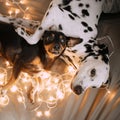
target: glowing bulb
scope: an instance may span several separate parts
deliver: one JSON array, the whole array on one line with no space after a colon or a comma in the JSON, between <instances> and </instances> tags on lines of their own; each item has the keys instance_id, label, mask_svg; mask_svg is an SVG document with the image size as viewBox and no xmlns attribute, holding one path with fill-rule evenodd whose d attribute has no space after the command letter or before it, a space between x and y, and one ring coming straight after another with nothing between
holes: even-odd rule
<instances>
[{"instance_id":1,"label":"glowing bulb","mask_svg":"<svg viewBox=\"0 0 120 120\"><path fill-rule=\"evenodd\" d=\"M52 89L52 87L50 86L46 88L48 89L46 90L51 91Z\"/></svg>"},{"instance_id":2,"label":"glowing bulb","mask_svg":"<svg viewBox=\"0 0 120 120\"><path fill-rule=\"evenodd\" d=\"M29 81L24 77L23 79L22 77L22 82L25 83Z\"/></svg>"},{"instance_id":3,"label":"glowing bulb","mask_svg":"<svg viewBox=\"0 0 120 120\"><path fill-rule=\"evenodd\" d=\"M58 99L62 100L64 97L63 91L62 93L59 89L56 94L57 94Z\"/></svg>"},{"instance_id":4,"label":"glowing bulb","mask_svg":"<svg viewBox=\"0 0 120 120\"><path fill-rule=\"evenodd\" d=\"M26 11L30 8L28 7L24 10Z\"/></svg>"},{"instance_id":5,"label":"glowing bulb","mask_svg":"<svg viewBox=\"0 0 120 120\"><path fill-rule=\"evenodd\" d=\"M50 111L45 111L44 114L45 116L49 117L50 115Z\"/></svg>"},{"instance_id":6,"label":"glowing bulb","mask_svg":"<svg viewBox=\"0 0 120 120\"><path fill-rule=\"evenodd\" d=\"M39 98L38 97L37 102L41 102L43 101Z\"/></svg>"},{"instance_id":7,"label":"glowing bulb","mask_svg":"<svg viewBox=\"0 0 120 120\"><path fill-rule=\"evenodd\" d=\"M54 78L54 82L57 83L59 82L59 79L58 78Z\"/></svg>"},{"instance_id":8,"label":"glowing bulb","mask_svg":"<svg viewBox=\"0 0 120 120\"><path fill-rule=\"evenodd\" d=\"M3 106L8 105L9 101L9 99L7 95L3 96L0 96L0 105L5 105Z\"/></svg>"},{"instance_id":9,"label":"glowing bulb","mask_svg":"<svg viewBox=\"0 0 120 120\"><path fill-rule=\"evenodd\" d=\"M75 71L73 67L72 66L68 66L68 72L72 72L71 73L73 72L74 74Z\"/></svg>"},{"instance_id":10,"label":"glowing bulb","mask_svg":"<svg viewBox=\"0 0 120 120\"><path fill-rule=\"evenodd\" d=\"M40 75L41 73L40 77L41 75L41 79L46 79L50 77L50 74L46 72L41 72Z\"/></svg>"},{"instance_id":11,"label":"glowing bulb","mask_svg":"<svg viewBox=\"0 0 120 120\"><path fill-rule=\"evenodd\" d=\"M43 115L41 111L37 111L36 114L37 117L41 117Z\"/></svg>"},{"instance_id":12,"label":"glowing bulb","mask_svg":"<svg viewBox=\"0 0 120 120\"><path fill-rule=\"evenodd\" d=\"M9 61L7 61L5 62L6 66L10 66L10 65Z\"/></svg>"},{"instance_id":13,"label":"glowing bulb","mask_svg":"<svg viewBox=\"0 0 120 120\"><path fill-rule=\"evenodd\" d=\"M15 12L16 16L20 11L19 9L16 9Z\"/></svg>"},{"instance_id":14,"label":"glowing bulb","mask_svg":"<svg viewBox=\"0 0 120 120\"><path fill-rule=\"evenodd\" d=\"M10 92L16 92L18 90L17 86L13 85L10 90L12 91Z\"/></svg>"},{"instance_id":15,"label":"glowing bulb","mask_svg":"<svg viewBox=\"0 0 120 120\"><path fill-rule=\"evenodd\" d=\"M107 90L107 93L110 94L112 92L109 90Z\"/></svg>"},{"instance_id":16,"label":"glowing bulb","mask_svg":"<svg viewBox=\"0 0 120 120\"><path fill-rule=\"evenodd\" d=\"M24 88L27 92L28 89L26 85Z\"/></svg>"},{"instance_id":17,"label":"glowing bulb","mask_svg":"<svg viewBox=\"0 0 120 120\"><path fill-rule=\"evenodd\" d=\"M20 0L20 4L24 4L25 2L25 0Z\"/></svg>"},{"instance_id":18,"label":"glowing bulb","mask_svg":"<svg viewBox=\"0 0 120 120\"><path fill-rule=\"evenodd\" d=\"M10 10L8 12L10 16L11 16L11 15L13 12L14 11Z\"/></svg>"},{"instance_id":19,"label":"glowing bulb","mask_svg":"<svg viewBox=\"0 0 120 120\"><path fill-rule=\"evenodd\" d=\"M67 91L67 92L72 93L72 91L69 87Z\"/></svg>"},{"instance_id":20,"label":"glowing bulb","mask_svg":"<svg viewBox=\"0 0 120 120\"><path fill-rule=\"evenodd\" d=\"M20 96L17 97L18 102L22 103L23 102L23 98Z\"/></svg>"},{"instance_id":21,"label":"glowing bulb","mask_svg":"<svg viewBox=\"0 0 120 120\"><path fill-rule=\"evenodd\" d=\"M1 86L4 85L4 81L0 81L0 84ZM0 78L1 78L1 77L0 76Z\"/></svg>"},{"instance_id":22,"label":"glowing bulb","mask_svg":"<svg viewBox=\"0 0 120 120\"><path fill-rule=\"evenodd\" d=\"M51 81L49 80L47 80L46 83L47 86L51 85Z\"/></svg>"},{"instance_id":23,"label":"glowing bulb","mask_svg":"<svg viewBox=\"0 0 120 120\"><path fill-rule=\"evenodd\" d=\"M56 99L52 96L50 96L49 99L49 101L54 101Z\"/></svg>"},{"instance_id":24,"label":"glowing bulb","mask_svg":"<svg viewBox=\"0 0 120 120\"><path fill-rule=\"evenodd\" d=\"M10 6L11 4L8 2L5 3L6 6Z\"/></svg>"},{"instance_id":25,"label":"glowing bulb","mask_svg":"<svg viewBox=\"0 0 120 120\"><path fill-rule=\"evenodd\" d=\"M24 14L23 18L28 20L31 19L31 15L27 14Z\"/></svg>"}]
</instances>

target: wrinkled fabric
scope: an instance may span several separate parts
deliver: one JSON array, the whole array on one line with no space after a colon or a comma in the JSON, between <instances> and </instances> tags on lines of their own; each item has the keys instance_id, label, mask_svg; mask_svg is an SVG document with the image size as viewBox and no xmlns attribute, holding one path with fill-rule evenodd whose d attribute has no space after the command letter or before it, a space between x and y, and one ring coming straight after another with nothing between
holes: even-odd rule
<instances>
[{"instance_id":1,"label":"wrinkled fabric","mask_svg":"<svg viewBox=\"0 0 120 120\"><path fill-rule=\"evenodd\" d=\"M120 12L120 0L105 0L105 2L103 6L103 12L107 13L111 13Z\"/></svg>"}]
</instances>

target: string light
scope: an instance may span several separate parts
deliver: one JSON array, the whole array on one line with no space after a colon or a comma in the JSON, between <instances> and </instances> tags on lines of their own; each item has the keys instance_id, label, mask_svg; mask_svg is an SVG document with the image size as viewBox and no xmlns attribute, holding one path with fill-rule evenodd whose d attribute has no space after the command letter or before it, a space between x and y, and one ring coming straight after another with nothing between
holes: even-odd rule
<instances>
[{"instance_id":1,"label":"string light","mask_svg":"<svg viewBox=\"0 0 120 120\"><path fill-rule=\"evenodd\" d=\"M45 111L44 114L47 118L48 117L50 116L50 111L48 110L49 111Z\"/></svg>"},{"instance_id":2,"label":"string light","mask_svg":"<svg viewBox=\"0 0 120 120\"><path fill-rule=\"evenodd\" d=\"M6 6L10 6L11 5L7 0L5 4Z\"/></svg>"},{"instance_id":3,"label":"string light","mask_svg":"<svg viewBox=\"0 0 120 120\"><path fill-rule=\"evenodd\" d=\"M64 99L64 93L58 90L56 94L58 99L60 100Z\"/></svg>"},{"instance_id":4,"label":"string light","mask_svg":"<svg viewBox=\"0 0 120 120\"><path fill-rule=\"evenodd\" d=\"M19 103L22 103L23 102L23 98L20 96L18 96L17 99Z\"/></svg>"},{"instance_id":5,"label":"string light","mask_svg":"<svg viewBox=\"0 0 120 120\"><path fill-rule=\"evenodd\" d=\"M25 4L25 0L20 0L20 4Z\"/></svg>"},{"instance_id":6,"label":"string light","mask_svg":"<svg viewBox=\"0 0 120 120\"><path fill-rule=\"evenodd\" d=\"M5 65L9 68L11 68L12 67L9 62L10 61L5 61Z\"/></svg>"},{"instance_id":7,"label":"string light","mask_svg":"<svg viewBox=\"0 0 120 120\"><path fill-rule=\"evenodd\" d=\"M15 85L14 85L10 88L11 92L15 92L14 93L18 90L18 87Z\"/></svg>"},{"instance_id":8,"label":"string light","mask_svg":"<svg viewBox=\"0 0 120 120\"><path fill-rule=\"evenodd\" d=\"M4 95L0 96L0 105L2 106L4 106L8 105L9 101L9 97L6 95L2 96Z\"/></svg>"},{"instance_id":9,"label":"string light","mask_svg":"<svg viewBox=\"0 0 120 120\"><path fill-rule=\"evenodd\" d=\"M0 67L0 85L5 85L7 82L7 72L4 68Z\"/></svg>"},{"instance_id":10,"label":"string light","mask_svg":"<svg viewBox=\"0 0 120 120\"><path fill-rule=\"evenodd\" d=\"M110 94L112 92L109 90L107 90L107 93Z\"/></svg>"},{"instance_id":11,"label":"string light","mask_svg":"<svg viewBox=\"0 0 120 120\"><path fill-rule=\"evenodd\" d=\"M42 111L37 111L36 114L37 118L38 117L44 116L43 115Z\"/></svg>"},{"instance_id":12,"label":"string light","mask_svg":"<svg viewBox=\"0 0 120 120\"><path fill-rule=\"evenodd\" d=\"M64 74L60 74L50 71L45 71L45 70L40 68L40 72L39 72L33 76L28 75L27 73L21 72L21 73L18 78L14 85L6 92L2 91L2 87L0 92L5 94L1 94L0 97L0 104L1 106L5 106L8 105L9 101L9 94L15 94L17 95L16 99L17 98L18 103L22 103L24 106L24 107L29 109L29 105L28 108L26 103L27 101L25 94L29 94L29 98L33 103L38 104L30 111L36 111L36 116L39 117L43 116L49 117L50 115L50 110L56 107L59 100L61 100L60 101L64 99L67 94L68 96L71 92L68 90L71 82L71 80L74 75L69 72L69 68ZM8 61L5 61L6 68L0 68L0 76L3 79L0 79L0 82L3 87L8 81L6 79L7 74L6 69L8 69L8 66L12 71L12 67L9 67L10 65ZM46 106L49 110L42 111L38 111L42 104L46 104ZM4 72L1 71L2 69ZM72 69L71 66L70 69ZM10 93L9 91L10 89Z\"/></svg>"},{"instance_id":13,"label":"string light","mask_svg":"<svg viewBox=\"0 0 120 120\"><path fill-rule=\"evenodd\" d=\"M5 2L5 6L7 7L9 16L12 17L10 16L14 17L18 17L17 16L20 12L22 16L23 15L22 17L25 19L31 19L31 16L28 14L26 13L30 11L27 10L31 9L26 5L26 1L24 0L19 0L21 1L15 0L5 0L7 1L2 1Z\"/></svg>"},{"instance_id":14,"label":"string light","mask_svg":"<svg viewBox=\"0 0 120 120\"><path fill-rule=\"evenodd\" d=\"M13 11L11 10L8 11L10 18L12 15Z\"/></svg>"}]
</instances>

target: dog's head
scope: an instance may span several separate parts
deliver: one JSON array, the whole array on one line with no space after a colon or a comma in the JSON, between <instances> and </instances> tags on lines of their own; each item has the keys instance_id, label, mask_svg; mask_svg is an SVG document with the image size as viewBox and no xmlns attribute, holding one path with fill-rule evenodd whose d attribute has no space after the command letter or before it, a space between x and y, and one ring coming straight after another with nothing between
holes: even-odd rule
<instances>
[{"instance_id":1,"label":"dog's head","mask_svg":"<svg viewBox=\"0 0 120 120\"><path fill-rule=\"evenodd\" d=\"M72 82L71 87L74 92L74 93L78 95L82 93L86 90L91 87L97 88L102 87L103 84L107 83L107 82L109 75L109 64L107 64L100 59L95 59L92 57L88 57L81 65L79 70L76 74Z\"/></svg>"},{"instance_id":2,"label":"dog's head","mask_svg":"<svg viewBox=\"0 0 120 120\"><path fill-rule=\"evenodd\" d=\"M109 61L109 54L108 47L104 44L100 44L95 43L91 44L86 44L84 45L85 49L85 55L82 59L79 69L74 78L72 82L71 87L74 92L75 93L79 95L80 94L86 90L91 87L95 87L98 88L103 87L103 84L107 83L107 82L109 75L109 68L110 70Z\"/></svg>"},{"instance_id":3,"label":"dog's head","mask_svg":"<svg viewBox=\"0 0 120 120\"><path fill-rule=\"evenodd\" d=\"M62 32L50 31L45 31L43 37L43 39L44 47L48 56L53 59L54 58L60 55L61 55L61 53L65 50L67 42L67 38Z\"/></svg>"},{"instance_id":4,"label":"dog's head","mask_svg":"<svg viewBox=\"0 0 120 120\"><path fill-rule=\"evenodd\" d=\"M53 63L56 59L57 58L63 53L67 45L68 39L69 38L65 36L62 32L52 31L45 31L42 37L43 45L46 52L46 62L43 64L46 64L45 67L46 68L48 69Z\"/></svg>"}]
</instances>

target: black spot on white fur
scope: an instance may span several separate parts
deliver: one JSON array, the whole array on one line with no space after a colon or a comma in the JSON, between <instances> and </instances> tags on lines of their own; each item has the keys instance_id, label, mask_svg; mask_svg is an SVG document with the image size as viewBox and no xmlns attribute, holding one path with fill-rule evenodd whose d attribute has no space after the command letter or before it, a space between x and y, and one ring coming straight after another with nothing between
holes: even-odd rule
<instances>
[{"instance_id":1,"label":"black spot on white fur","mask_svg":"<svg viewBox=\"0 0 120 120\"><path fill-rule=\"evenodd\" d=\"M83 3L79 3L78 5L79 7L83 7L84 4Z\"/></svg>"},{"instance_id":2,"label":"black spot on white fur","mask_svg":"<svg viewBox=\"0 0 120 120\"><path fill-rule=\"evenodd\" d=\"M83 17L89 16L89 13L87 9L82 9L82 12L81 10Z\"/></svg>"},{"instance_id":3,"label":"black spot on white fur","mask_svg":"<svg viewBox=\"0 0 120 120\"><path fill-rule=\"evenodd\" d=\"M48 11L46 14L46 18L49 14L49 13Z\"/></svg>"},{"instance_id":4,"label":"black spot on white fur","mask_svg":"<svg viewBox=\"0 0 120 120\"><path fill-rule=\"evenodd\" d=\"M88 27L88 24L86 22L82 21L81 23L84 27Z\"/></svg>"},{"instance_id":5,"label":"black spot on white fur","mask_svg":"<svg viewBox=\"0 0 120 120\"><path fill-rule=\"evenodd\" d=\"M92 27L88 26L88 24L86 22L82 21L81 24L85 27L87 28L84 30L85 33L89 31L91 31L89 32L93 31Z\"/></svg>"},{"instance_id":6,"label":"black spot on white fur","mask_svg":"<svg viewBox=\"0 0 120 120\"><path fill-rule=\"evenodd\" d=\"M51 4L49 8L49 9L52 8L53 4Z\"/></svg>"},{"instance_id":7,"label":"black spot on white fur","mask_svg":"<svg viewBox=\"0 0 120 120\"><path fill-rule=\"evenodd\" d=\"M63 5L65 5L69 4L72 0L63 0Z\"/></svg>"},{"instance_id":8,"label":"black spot on white fur","mask_svg":"<svg viewBox=\"0 0 120 120\"><path fill-rule=\"evenodd\" d=\"M40 27L39 26L39 30L42 30L44 28Z\"/></svg>"},{"instance_id":9,"label":"black spot on white fur","mask_svg":"<svg viewBox=\"0 0 120 120\"><path fill-rule=\"evenodd\" d=\"M84 45L86 49L85 53L86 51L87 54L82 61L84 61L90 56L91 56L95 59L96 59L100 58L98 57L101 56L101 60L105 62L107 65L109 61L108 54L109 54L108 47L106 45L102 44L96 44L92 45L90 44L86 44ZM96 48L97 46L97 50Z\"/></svg>"},{"instance_id":10,"label":"black spot on white fur","mask_svg":"<svg viewBox=\"0 0 120 120\"><path fill-rule=\"evenodd\" d=\"M75 17L79 17L80 18L77 14L72 12L72 9L70 5L67 6L63 8L63 9L69 12Z\"/></svg>"},{"instance_id":11,"label":"black spot on white fur","mask_svg":"<svg viewBox=\"0 0 120 120\"><path fill-rule=\"evenodd\" d=\"M91 6L88 4L86 4L86 8L89 8Z\"/></svg>"},{"instance_id":12,"label":"black spot on white fur","mask_svg":"<svg viewBox=\"0 0 120 120\"><path fill-rule=\"evenodd\" d=\"M93 31L92 27L88 27L88 29L90 32Z\"/></svg>"},{"instance_id":13,"label":"black spot on white fur","mask_svg":"<svg viewBox=\"0 0 120 120\"><path fill-rule=\"evenodd\" d=\"M59 4L58 7L63 13L65 11L61 8L61 4Z\"/></svg>"},{"instance_id":14,"label":"black spot on white fur","mask_svg":"<svg viewBox=\"0 0 120 120\"><path fill-rule=\"evenodd\" d=\"M87 33L89 31L86 29L85 28L84 33Z\"/></svg>"},{"instance_id":15,"label":"black spot on white fur","mask_svg":"<svg viewBox=\"0 0 120 120\"><path fill-rule=\"evenodd\" d=\"M62 30L63 29L61 24L59 24L59 30Z\"/></svg>"},{"instance_id":16,"label":"black spot on white fur","mask_svg":"<svg viewBox=\"0 0 120 120\"><path fill-rule=\"evenodd\" d=\"M69 19L75 20L75 18L70 14L67 15L71 18Z\"/></svg>"}]
</instances>

